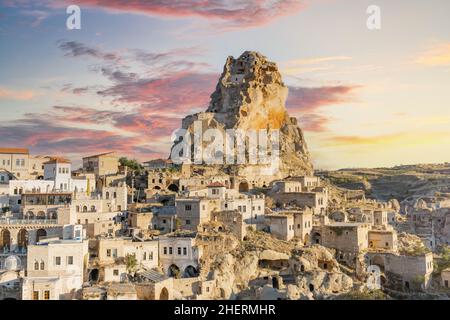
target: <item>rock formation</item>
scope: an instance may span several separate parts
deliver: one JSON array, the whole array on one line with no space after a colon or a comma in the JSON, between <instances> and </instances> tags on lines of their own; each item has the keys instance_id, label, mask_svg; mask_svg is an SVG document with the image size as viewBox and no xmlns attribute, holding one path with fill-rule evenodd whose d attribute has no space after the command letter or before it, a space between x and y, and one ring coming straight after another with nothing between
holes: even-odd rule
<instances>
[{"instance_id":1,"label":"rock formation","mask_svg":"<svg viewBox=\"0 0 450 320\"><path fill-rule=\"evenodd\" d=\"M289 117L285 107L285 103L288 93L288 89L284 84L276 64L268 61L266 57L256 52L246 51L238 58L228 57L223 72L211 97L210 103L206 111L188 116L182 120L182 128L194 133L194 122L200 121L203 131L209 128L219 129L223 132L228 129L241 130L245 132L252 130L279 130L279 150L280 154L279 169L274 175L274 179L294 175L311 174L313 170L304 136L294 117ZM210 166L198 165L192 166L193 172L206 172L211 175L222 173L239 176L259 177L265 174L257 170L274 165L248 164L229 164ZM269 142L267 150L271 151Z\"/></svg>"}]
</instances>

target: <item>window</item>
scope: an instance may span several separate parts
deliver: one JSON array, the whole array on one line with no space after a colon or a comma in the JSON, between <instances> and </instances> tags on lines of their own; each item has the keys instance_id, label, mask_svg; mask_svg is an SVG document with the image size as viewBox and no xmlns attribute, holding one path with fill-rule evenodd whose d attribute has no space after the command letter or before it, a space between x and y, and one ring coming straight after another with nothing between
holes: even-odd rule
<instances>
[{"instance_id":1,"label":"window","mask_svg":"<svg viewBox=\"0 0 450 320\"><path fill-rule=\"evenodd\" d=\"M143 254L143 260L146 260L147 256L147 254L145 251Z\"/></svg>"},{"instance_id":2,"label":"window","mask_svg":"<svg viewBox=\"0 0 450 320\"><path fill-rule=\"evenodd\" d=\"M39 263L36 261L34 264L34 270L39 270Z\"/></svg>"},{"instance_id":3,"label":"window","mask_svg":"<svg viewBox=\"0 0 450 320\"><path fill-rule=\"evenodd\" d=\"M113 198L116 199L117 198L117 194L115 191L113 194Z\"/></svg>"},{"instance_id":4,"label":"window","mask_svg":"<svg viewBox=\"0 0 450 320\"><path fill-rule=\"evenodd\" d=\"M39 300L39 291L33 291L33 300Z\"/></svg>"},{"instance_id":5,"label":"window","mask_svg":"<svg viewBox=\"0 0 450 320\"><path fill-rule=\"evenodd\" d=\"M166 219L163 219L162 223L163 221L163 224L166 224Z\"/></svg>"},{"instance_id":6,"label":"window","mask_svg":"<svg viewBox=\"0 0 450 320\"><path fill-rule=\"evenodd\" d=\"M45 269L45 265L44 262L41 262L40 265L40 269L43 270Z\"/></svg>"},{"instance_id":7,"label":"window","mask_svg":"<svg viewBox=\"0 0 450 320\"><path fill-rule=\"evenodd\" d=\"M119 270L118 269L114 269L113 271L113 275L116 276L120 275L119 274Z\"/></svg>"},{"instance_id":8,"label":"window","mask_svg":"<svg viewBox=\"0 0 450 320\"><path fill-rule=\"evenodd\" d=\"M61 265L61 257L55 257L55 265Z\"/></svg>"},{"instance_id":9,"label":"window","mask_svg":"<svg viewBox=\"0 0 450 320\"><path fill-rule=\"evenodd\" d=\"M181 247L178 247L177 249L178 255L181 255Z\"/></svg>"},{"instance_id":10,"label":"window","mask_svg":"<svg viewBox=\"0 0 450 320\"><path fill-rule=\"evenodd\" d=\"M111 249L107 249L106 253L107 257L111 257Z\"/></svg>"},{"instance_id":11,"label":"window","mask_svg":"<svg viewBox=\"0 0 450 320\"><path fill-rule=\"evenodd\" d=\"M44 292L44 300L49 300L50 298L50 292L51 291L47 290L45 291Z\"/></svg>"},{"instance_id":12,"label":"window","mask_svg":"<svg viewBox=\"0 0 450 320\"><path fill-rule=\"evenodd\" d=\"M67 259L67 264L69 265L73 265L73 256L68 256Z\"/></svg>"},{"instance_id":13,"label":"window","mask_svg":"<svg viewBox=\"0 0 450 320\"><path fill-rule=\"evenodd\" d=\"M163 254L166 255L167 255L167 247L164 247L163 250Z\"/></svg>"},{"instance_id":14,"label":"window","mask_svg":"<svg viewBox=\"0 0 450 320\"><path fill-rule=\"evenodd\" d=\"M169 247L169 254L172 255L173 253L173 248L171 247Z\"/></svg>"},{"instance_id":15,"label":"window","mask_svg":"<svg viewBox=\"0 0 450 320\"><path fill-rule=\"evenodd\" d=\"M183 249L183 255L187 255L187 249L185 246Z\"/></svg>"},{"instance_id":16,"label":"window","mask_svg":"<svg viewBox=\"0 0 450 320\"><path fill-rule=\"evenodd\" d=\"M189 203L188 205L185 205L185 211L191 211L192 207Z\"/></svg>"},{"instance_id":17,"label":"window","mask_svg":"<svg viewBox=\"0 0 450 320\"><path fill-rule=\"evenodd\" d=\"M186 225L190 225L191 223L191 221L190 220L186 220Z\"/></svg>"},{"instance_id":18,"label":"window","mask_svg":"<svg viewBox=\"0 0 450 320\"><path fill-rule=\"evenodd\" d=\"M149 260L153 260L153 252L149 252Z\"/></svg>"},{"instance_id":19,"label":"window","mask_svg":"<svg viewBox=\"0 0 450 320\"><path fill-rule=\"evenodd\" d=\"M117 249L113 249L112 251L112 255L115 259L117 256Z\"/></svg>"}]
</instances>

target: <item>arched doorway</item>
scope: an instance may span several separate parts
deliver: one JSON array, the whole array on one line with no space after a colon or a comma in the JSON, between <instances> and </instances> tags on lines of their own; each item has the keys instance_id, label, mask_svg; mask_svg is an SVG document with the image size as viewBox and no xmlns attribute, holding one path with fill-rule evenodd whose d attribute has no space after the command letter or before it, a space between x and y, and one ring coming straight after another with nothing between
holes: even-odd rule
<instances>
[{"instance_id":1,"label":"arched doorway","mask_svg":"<svg viewBox=\"0 0 450 320\"><path fill-rule=\"evenodd\" d=\"M168 291L166 287L165 287L161 290L159 300L167 300L169 299L169 295Z\"/></svg>"},{"instance_id":2,"label":"arched doorway","mask_svg":"<svg viewBox=\"0 0 450 320\"><path fill-rule=\"evenodd\" d=\"M175 192L178 192L179 191L179 187L175 184L171 184L168 186L168 190Z\"/></svg>"},{"instance_id":3,"label":"arched doorway","mask_svg":"<svg viewBox=\"0 0 450 320\"><path fill-rule=\"evenodd\" d=\"M379 255L376 255L371 258L371 264L374 265L378 266L382 272L384 272L385 264L384 259L383 257Z\"/></svg>"},{"instance_id":4,"label":"arched doorway","mask_svg":"<svg viewBox=\"0 0 450 320\"><path fill-rule=\"evenodd\" d=\"M321 242L321 237L320 233L316 232L313 235L312 239L312 243L315 244L320 244Z\"/></svg>"},{"instance_id":5,"label":"arched doorway","mask_svg":"<svg viewBox=\"0 0 450 320\"><path fill-rule=\"evenodd\" d=\"M169 267L168 271L168 275L171 277L179 278L180 276L180 271L179 267L174 264L173 264Z\"/></svg>"},{"instance_id":6,"label":"arched doorway","mask_svg":"<svg viewBox=\"0 0 450 320\"><path fill-rule=\"evenodd\" d=\"M9 230L5 229L4 228L1 232L0 237L0 242L1 240L0 246L0 250L4 252L7 251L9 251L11 247L11 235Z\"/></svg>"},{"instance_id":7,"label":"arched doorway","mask_svg":"<svg viewBox=\"0 0 450 320\"><path fill-rule=\"evenodd\" d=\"M39 240L47 236L47 234L46 230L42 229L38 229L36 232L36 242L37 242L41 241Z\"/></svg>"},{"instance_id":8,"label":"arched doorway","mask_svg":"<svg viewBox=\"0 0 450 320\"><path fill-rule=\"evenodd\" d=\"M278 278L274 276L273 278L272 276L272 287L275 289L279 289L279 283Z\"/></svg>"},{"instance_id":9,"label":"arched doorway","mask_svg":"<svg viewBox=\"0 0 450 320\"><path fill-rule=\"evenodd\" d=\"M45 219L46 217L46 216L45 212L41 211L40 210L37 214L37 219Z\"/></svg>"},{"instance_id":10,"label":"arched doorway","mask_svg":"<svg viewBox=\"0 0 450 320\"><path fill-rule=\"evenodd\" d=\"M242 181L239 185L239 192L248 192L249 190L249 185L246 181Z\"/></svg>"},{"instance_id":11,"label":"arched doorway","mask_svg":"<svg viewBox=\"0 0 450 320\"><path fill-rule=\"evenodd\" d=\"M196 268L194 266L190 265L186 267L184 272L184 276L187 277L196 277L198 276L198 272Z\"/></svg>"},{"instance_id":12,"label":"arched doorway","mask_svg":"<svg viewBox=\"0 0 450 320\"><path fill-rule=\"evenodd\" d=\"M19 250L26 250L28 243L29 239L29 235L27 230L25 229L21 229L18 234L18 244Z\"/></svg>"},{"instance_id":13,"label":"arched doorway","mask_svg":"<svg viewBox=\"0 0 450 320\"><path fill-rule=\"evenodd\" d=\"M94 283L98 281L99 277L99 270L97 269L92 269L91 271L90 269L89 275L88 277L90 282L94 282Z\"/></svg>"}]
</instances>

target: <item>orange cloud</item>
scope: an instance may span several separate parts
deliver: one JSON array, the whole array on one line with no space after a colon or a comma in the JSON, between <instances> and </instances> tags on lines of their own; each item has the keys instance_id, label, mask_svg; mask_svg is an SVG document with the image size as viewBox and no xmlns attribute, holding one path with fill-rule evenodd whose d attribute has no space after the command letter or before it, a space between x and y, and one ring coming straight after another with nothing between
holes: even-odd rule
<instances>
[{"instance_id":1,"label":"orange cloud","mask_svg":"<svg viewBox=\"0 0 450 320\"><path fill-rule=\"evenodd\" d=\"M338 136L327 138L325 141L325 146L328 147L351 146L356 145L373 145L386 146L390 145L405 146L411 146L425 144L438 143L444 140L450 140L450 132L424 132L410 133L402 132L388 135L368 136Z\"/></svg>"},{"instance_id":2,"label":"orange cloud","mask_svg":"<svg viewBox=\"0 0 450 320\"><path fill-rule=\"evenodd\" d=\"M29 100L33 99L36 95L36 93L31 90L16 90L4 88L0 87L0 99L7 100Z\"/></svg>"},{"instance_id":3,"label":"orange cloud","mask_svg":"<svg viewBox=\"0 0 450 320\"><path fill-rule=\"evenodd\" d=\"M435 46L421 53L414 61L415 63L423 65L432 66L445 66L450 65L450 43L442 43Z\"/></svg>"}]
</instances>

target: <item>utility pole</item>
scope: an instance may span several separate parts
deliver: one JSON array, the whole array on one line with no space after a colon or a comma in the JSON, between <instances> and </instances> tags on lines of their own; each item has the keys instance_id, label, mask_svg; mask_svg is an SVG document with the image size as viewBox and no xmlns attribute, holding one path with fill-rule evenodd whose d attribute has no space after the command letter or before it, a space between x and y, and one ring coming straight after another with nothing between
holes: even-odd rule
<instances>
[{"instance_id":1,"label":"utility pole","mask_svg":"<svg viewBox=\"0 0 450 320\"><path fill-rule=\"evenodd\" d=\"M132 182L131 180L132 188L132 201L133 205L135 203L134 200L134 171L132 171L132 177L131 175Z\"/></svg>"}]
</instances>

